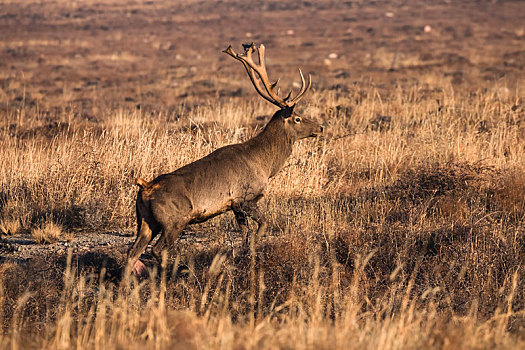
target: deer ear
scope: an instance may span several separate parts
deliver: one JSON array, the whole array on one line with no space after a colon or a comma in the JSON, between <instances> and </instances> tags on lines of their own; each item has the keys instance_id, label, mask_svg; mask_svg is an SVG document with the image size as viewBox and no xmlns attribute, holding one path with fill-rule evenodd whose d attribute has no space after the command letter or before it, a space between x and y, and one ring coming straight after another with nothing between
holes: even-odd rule
<instances>
[{"instance_id":1,"label":"deer ear","mask_svg":"<svg viewBox=\"0 0 525 350\"><path fill-rule=\"evenodd\" d=\"M292 106L284 108L281 112L282 118L287 119L285 118L290 118L293 114L294 109L295 105L292 105Z\"/></svg>"}]
</instances>

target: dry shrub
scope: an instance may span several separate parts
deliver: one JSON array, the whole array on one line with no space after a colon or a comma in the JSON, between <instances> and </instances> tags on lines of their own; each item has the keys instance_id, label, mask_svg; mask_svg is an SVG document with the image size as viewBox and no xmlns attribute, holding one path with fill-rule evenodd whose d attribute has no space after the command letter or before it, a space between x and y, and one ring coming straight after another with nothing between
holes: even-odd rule
<instances>
[{"instance_id":1,"label":"dry shrub","mask_svg":"<svg viewBox=\"0 0 525 350\"><path fill-rule=\"evenodd\" d=\"M381 187L374 187L362 190L359 196L366 201L360 204L362 215L366 214L375 221L384 221L390 223L406 223L411 221L433 218L438 221L451 220L457 223L463 223L475 217L482 217L493 210L491 204L495 191L500 189L501 174L492 167L476 163L463 162L459 163L448 162L444 164L438 163L411 168L400 174L399 178L392 183Z\"/></svg>"},{"instance_id":2,"label":"dry shrub","mask_svg":"<svg viewBox=\"0 0 525 350\"><path fill-rule=\"evenodd\" d=\"M0 220L0 234L9 235L11 235L16 234L20 232L22 228L20 221L21 220L15 219L2 219L4 220Z\"/></svg>"},{"instance_id":3,"label":"dry shrub","mask_svg":"<svg viewBox=\"0 0 525 350\"><path fill-rule=\"evenodd\" d=\"M411 169L401 175L397 181L381 190L374 189L366 195L379 193L384 198L391 201L397 201L404 213L415 207L420 206L427 207L426 212L431 215L439 215L443 218L455 219L460 221L471 220L476 217L480 219L485 216L507 220L518 221L525 216L525 180L521 172L516 170L498 171L491 167L478 163L453 163L449 162L443 165L436 164Z\"/></svg>"},{"instance_id":4,"label":"dry shrub","mask_svg":"<svg viewBox=\"0 0 525 350\"><path fill-rule=\"evenodd\" d=\"M494 174L494 169L480 163L474 164L466 162L458 163L449 162L444 164L438 164L424 165L410 169L400 175L400 178L392 185L386 187L384 191L386 197L390 199L399 199L418 204L430 199L447 196L456 196L465 194L471 191L475 193L487 186L487 182L493 178Z\"/></svg>"},{"instance_id":5,"label":"dry shrub","mask_svg":"<svg viewBox=\"0 0 525 350\"><path fill-rule=\"evenodd\" d=\"M126 292L118 286L125 247L113 247L99 254L94 252L72 257L72 267L78 275L63 280L68 265L65 257L46 257L43 262L29 261L15 271L3 271L5 326L18 314L29 325L37 325L46 337L36 338L40 348L73 342L87 348L96 347L89 334L97 334L98 346L118 347L131 342L143 347L174 346L183 339L212 348L244 345L248 348L272 348L310 344L333 346L361 338L360 347L372 346L379 337L393 348L395 334L406 347L424 347L444 340L432 327L447 331L452 317L469 319L463 329L477 329L496 316L500 320L519 319L525 298L523 291L513 288L515 279L520 286L525 244L518 228L523 209L523 185L518 164L510 174L490 162L449 161L420 154L395 169L381 160L391 157L389 145L397 141L400 124L397 120L381 132L369 130L367 117L360 127L379 139L374 150L378 156L369 158L369 140L359 145L364 149L354 153L352 143L338 142L317 144L322 151L311 155L312 143L299 143L289 164L270 185L266 207L271 228L258 247L255 262L255 314L251 314L251 258L248 252L233 257L218 244L207 241L184 248L180 264L167 274L166 284L158 276ZM93 228L106 223L127 228L134 224L132 208L136 191L131 181L137 173L149 178L182 165L224 144L236 142L256 132L239 119L240 124L229 129L219 126L188 135L175 125L165 134L140 122L133 131L111 119L104 134L55 134L56 148L21 149L10 138L4 148L21 178L2 185L4 217L24 217L23 225L38 224L35 230L45 242L64 238L63 228L44 224L55 221L70 227ZM226 216L201 226L218 237L232 227ZM27 160L33 152L41 156L32 162L16 162L15 154ZM28 290L32 294L22 310L16 306ZM202 120L212 118L214 108L200 110ZM226 257L219 267L211 268L217 255ZM459 333L455 342L472 344L476 338L463 339ZM330 183L313 180L325 178L330 167ZM501 343L514 336L502 332ZM228 105L224 106L220 118L228 114ZM250 327L250 318L257 324L257 331ZM410 338L410 333L419 332L420 338ZM145 262L151 267L151 256Z\"/></svg>"},{"instance_id":6,"label":"dry shrub","mask_svg":"<svg viewBox=\"0 0 525 350\"><path fill-rule=\"evenodd\" d=\"M16 263L3 262L0 271L0 279L2 282L0 289L0 301L3 297L3 308L0 312L0 317L4 322L3 326L6 327L10 320L18 318L24 320L31 320L31 322L24 322L20 324L20 331L25 332L39 331L45 323L53 319L59 309L48 307L59 304L61 291L63 290L63 277L64 269L56 263L56 257L52 256L43 256L22 264ZM25 300L23 304L18 303L21 300Z\"/></svg>"},{"instance_id":7,"label":"dry shrub","mask_svg":"<svg viewBox=\"0 0 525 350\"><path fill-rule=\"evenodd\" d=\"M489 204L493 209L495 211L499 211L505 214L509 220L516 222L522 221L525 216L525 177L522 172L514 171L510 171L502 175L495 184L496 185L492 193L491 200Z\"/></svg>"},{"instance_id":8,"label":"dry shrub","mask_svg":"<svg viewBox=\"0 0 525 350\"><path fill-rule=\"evenodd\" d=\"M313 253L309 251L312 247L307 241L305 237L301 235L294 236L293 233L279 239L261 245L257 268L264 273L264 283L266 287L265 295L268 299L262 302L269 305L273 302L279 305L288 299L296 281L304 282L311 275L306 271L311 268Z\"/></svg>"},{"instance_id":9,"label":"dry shrub","mask_svg":"<svg viewBox=\"0 0 525 350\"><path fill-rule=\"evenodd\" d=\"M64 236L64 233L62 227L52 221L46 221L37 227L33 228L31 232L32 237L34 238L37 243L42 244L46 244L53 243L61 239L68 239L68 236Z\"/></svg>"}]
</instances>

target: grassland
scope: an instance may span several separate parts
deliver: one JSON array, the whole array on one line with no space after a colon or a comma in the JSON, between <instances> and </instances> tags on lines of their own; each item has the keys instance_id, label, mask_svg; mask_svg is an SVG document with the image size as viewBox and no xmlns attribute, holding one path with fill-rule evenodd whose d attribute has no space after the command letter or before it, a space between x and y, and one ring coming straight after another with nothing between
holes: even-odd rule
<instances>
[{"instance_id":1,"label":"grassland","mask_svg":"<svg viewBox=\"0 0 525 350\"><path fill-rule=\"evenodd\" d=\"M519 348L525 347L525 160L525 28L520 18L525 8L521 2L461 2L453 4L426 2L279 2L115 1L37 2L26 0L0 3L0 51L0 298L0 348L53 348L296 349ZM313 75L314 87L298 108L300 112L325 122L327 134L323 139L299 141L285 168L272 181L262 207L269 219L269 233L260 241L255 254L232 254L231 246L240 240L231 214L188 228L174 255L166 259L160 274L148 251L142 258L153 271L150 280L120 282L125 253L134 233L135 176L148 179L180 167L224 145L245 140L257 134L275 110L254 93L241 66L220 52L225 46L253 40L266 43L270 76L282 76L284 87L297 79L296 66Z\"/></svg>"}]
</instances>

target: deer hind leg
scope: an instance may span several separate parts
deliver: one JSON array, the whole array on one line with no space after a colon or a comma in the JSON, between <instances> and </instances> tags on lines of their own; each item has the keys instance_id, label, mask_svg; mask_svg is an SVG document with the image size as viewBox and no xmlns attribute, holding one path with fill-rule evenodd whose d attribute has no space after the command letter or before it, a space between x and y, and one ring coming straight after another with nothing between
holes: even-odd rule
<instances>
[{"instance_id":1,"label":"deer hind leg","mask_svg":"<svg viewBox=\"0 0 525 350\"><path fill-rule=\"evenodd\" d=\"M161 230L157 227L154 227L143 218L139 216L138 219L137 228L138 230L136 239L132 246L128 252L127 257L127 269L130 270L132 269L137 270L136 264L139 262L139 258L145 250L147 246L152 240L159 232Z\"/></svg>"},{"instance_id":2,"label":"deer hind leg","mask_svg":"<svg viewBox=\"0 0 525 350\"><path fill-rule=\"evenodd\" d=\"M176 224L164 229L159 239L153 247L152 252L155 257L158 261L161 266L163 262L162 259L162 252L166 250L168 254L172 253L172 252L183 229L187 225L183 224Z\"/></svg>"}]
</instances>

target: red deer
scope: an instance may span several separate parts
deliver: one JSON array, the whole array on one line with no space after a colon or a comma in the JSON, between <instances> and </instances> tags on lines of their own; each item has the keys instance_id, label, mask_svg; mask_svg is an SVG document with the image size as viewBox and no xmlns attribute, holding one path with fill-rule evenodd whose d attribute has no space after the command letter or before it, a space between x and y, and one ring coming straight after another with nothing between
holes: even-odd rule
<instances>
[{"instance_id":1,"label":"red deer","mask_svg":"<svg viewBox=\"0 0 525 350\"><path fill-rule=\"evenodd\" d=\"M284 98L279 96L276 90L277 82L270 84L265 65L265 46L244 45L244 54L236 54L230 46L223 51L243 64L256 91L265 99L280 108L258 135L242 143L225 146L202 158L180 168L171 173L161 175L150 182L138 178L135 183L140 187L136 202L137 226L137 238L128 253L128 269L132 269L139 275L146 270L139 258L153 238L160 234L160 238L151 250L160 264L162 250L171 250L176 243L182 230L189 224L200 223L225 212L232 210L243 234L244 247L249 240L247 216L258 224L257 232L251 239L255 242L256 237L262 236L267 225L264 214L258 209L257 202L264 196L264 191L270 179L278 173L292 152L292 146L296 140L320 135L323 131L323 127L315 121L294 112L294 107L304 96L311 86L311 77L307 82L299 69L302 85L296 96L292 98L292 91ZM258 51L259 65L254 62L252 54Z\"/></svg>"}]
</instances>

